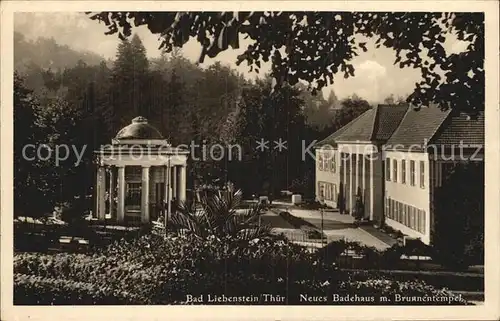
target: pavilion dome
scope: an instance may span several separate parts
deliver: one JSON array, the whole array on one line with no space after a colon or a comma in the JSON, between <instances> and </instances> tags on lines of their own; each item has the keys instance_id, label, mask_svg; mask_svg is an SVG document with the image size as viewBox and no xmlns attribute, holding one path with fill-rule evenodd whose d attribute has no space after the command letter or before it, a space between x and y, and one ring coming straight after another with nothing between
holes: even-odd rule
<instances>
[{"instance_id":1,"label":"pavilion dome","mask_svg":"<svg viewBox=\"0 0 500 321\"><path fill-rule=\"evenodd\" d=\"M144 117L140 116L135 118L134 118L130 124L120 130L117 134L115 138L118 139L163 139L162 135L158 129L148 123L148 120Z\"/></svg>"}]
</instances>

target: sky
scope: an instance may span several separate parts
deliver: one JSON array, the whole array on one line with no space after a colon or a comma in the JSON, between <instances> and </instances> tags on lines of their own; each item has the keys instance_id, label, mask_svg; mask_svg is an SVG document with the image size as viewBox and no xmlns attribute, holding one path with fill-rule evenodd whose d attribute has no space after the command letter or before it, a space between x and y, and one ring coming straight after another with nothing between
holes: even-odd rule
<instances>
[{"instance_id":1,"label":"sky","mask_svg":"<svg viewBox=\"0 0 500 321\"><path fill-rule=\"evenodd\" d=\"M394 65L395 53L392 49L384 48L375 48L374 42L369 39L367 43L368 52L362 52L350 62L355 66L355 76L345 80L341 73L334 80L334 84L327 87L323 90L326 99L332 88L339 99L345 98L355 94L373 103L381 102L392 94L396 97L401 96L405 97L412 92L416 82L420 81L420 71L410 68L400 68ZM105 35L107 28L104 24L91 20L84 13L72 12L65 12L21 13L17 12L14 19L14 30L22 33L29 39L35 39L40 36L49 38L53 37L57 43L79 50L92 51L107 59L116 57L116 49L119 42L117 35ZM249 42L242 39L239 50L228 49L212 59L207 57L202 67L209 65L217 61L228 65L242 73L248 78L255 78L270 70L270 64L262 66L260 75L249 71L249 67L243 62L239 67L235 64L236 58L244 49ZM160 42L157 35L153 35L144 25L133 30L142 40L149 57L158 57L161 53L159 49ZM183 55L195 63L202 49L196 41L191 40L182 49ZM465 44L455 41L448 41L444 48L455 52L463 50Z\"/></svg>"}]
</instances>

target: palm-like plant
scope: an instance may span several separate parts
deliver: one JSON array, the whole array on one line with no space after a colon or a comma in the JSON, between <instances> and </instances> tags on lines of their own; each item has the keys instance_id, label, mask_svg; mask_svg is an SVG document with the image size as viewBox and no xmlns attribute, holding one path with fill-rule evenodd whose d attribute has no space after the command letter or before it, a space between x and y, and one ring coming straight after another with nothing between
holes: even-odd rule
<instances>
[{"instance_id":1,"label":"palm-like plant","mask_svg":"<svg viewBox=\"0 0 500 321\"><path fill-rule=\"evenodd\" d=\"M269 236L271 235L271 228L267 225L260 224L260 215L263 213L261 205L252 206L243 213L236 211L242 202L242 190L237 190L229 189L225 191L221 191L210 197L203 197L198 205L193 202L181 203L176 213L172 213L172 222L175 228L179 230L186 230L202 238L210 236L222 237L229 236L247 240Z\"/></svg>"}]
</instances>

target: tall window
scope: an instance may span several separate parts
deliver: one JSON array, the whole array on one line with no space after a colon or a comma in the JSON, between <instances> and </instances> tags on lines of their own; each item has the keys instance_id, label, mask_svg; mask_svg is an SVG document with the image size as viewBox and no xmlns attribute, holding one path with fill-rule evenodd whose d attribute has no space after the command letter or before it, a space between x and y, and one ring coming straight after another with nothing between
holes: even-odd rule
<instances>
[{"instance_id":1,"label":"tall window","mask_svg":"<svg viewBox=\"0 0 500 321\"><path fill-rule=\"evenodd\" d=\"M326 194L325 196L325 200L332 200L332 195L331 184L327 183L325 183L326 187L325 190Z\"/></svg>"},{"instance_id":2,"label":"tall window","mask_svg":"<svg viewBox=\"0 0 500 321\"><path fill-rule=\"evenodd\" d=\"M404 184L406 184L406 162L407 161L403 160L401 162L401 182Z\"/></svg>"},{"instance_id":3,"label":"tall window","mask_svg":"<svg viewBox=\"0 0 500 321\"><path fill-rule=\"evenodd\" d=\"M412 160L410 162L410 182L411 186L415 186L415 162L416 161Z\"/></svg>"},{"instance_id":4,"label":"tall window","mask_svg":"<svg viewBox=\"0 0 500 321\"><path fill-rule=\"evenodd\" d=\"M424 161L420 161L420 186L421 188L425 188L425 165Z\"/></svg>"},{"instance_id":5,"label":"tall window","mask_svg":"<svg viewBox=\"0 0 500 321\"><path fill-rule=\"evenodd\" d=\"M393 162L393 176L392 178L394 182L397 182L397 176L398 178L397 172L398 168L398 164L396 159L394 159Z\"/></svg>"},{"instance_id":6,"label":"tall window","mask_svg":"<svg viewBox=\"0 0 500 321\"><path fill-rule=\"evenodd\" d=\"M336 173L336 153L334 152L332 153L331 162L331 171L334 173Z\"/></svg>"},{"instance_id":7,"label":"tall window","mask_svg":"<svg viewBox=\"0 0 500 321\"><path fill-rule=\"evenodd\" d=\"M319 166L319 170L323 170L323 157L322 153L318 153L318 160Z\"/></svg>"},{"instance_id":8,"label":"tall window","mask_svg":"<svg viewBox=\"0 0 500 321\"><path fill-rule=\"evenodd\" d=\"M390 170L391 160L392 159L388 158L386 160L386 174L385 172L386 177L386 181L390 181L391 179L391 172Z\"/></svg>"},{"instance_id":9,"label":"tall window","mask_svg":"<svg viewBox=\"0 0 500 321\"><path fill-rule=\"evenodd\" d=\"M155 191L156 197L156 203L158 206L164 202L165 198L165 184L163 183L156 183L155 187L156 187Z\"/></svg>"},{"instance_id":10,"label":"tall window","mask_svg":"<svg viewBox=\"0 0 500 321\"><path fill-rule=\"evenodd\" d=\"M321 182L318 183L319 197L324 198L325 196L324 184Z\"/></svg>"}]
</instances>

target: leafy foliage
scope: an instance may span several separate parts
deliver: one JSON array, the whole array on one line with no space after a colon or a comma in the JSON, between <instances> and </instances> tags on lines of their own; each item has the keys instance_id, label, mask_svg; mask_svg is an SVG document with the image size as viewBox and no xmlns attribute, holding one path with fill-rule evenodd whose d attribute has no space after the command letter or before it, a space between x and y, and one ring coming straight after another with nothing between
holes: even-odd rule
<instances>
[{"instance_id":1,"label":"leafy foliage","mask_svg":"<svg viewBox=\"0 0 500 321\"><path fill-rule=\"evenodd\" d=\"M228 190L220 191L211 197L203 196L200 204L188 203L184 203L180 205L177 212L173 214L172 220L176 228L182 230L186 230L199 237L205 238L210 236L221 237L229 236L249 240L270 236L271 230L269 226L259 224L260 220L259 216L263 213L259 205L252 206L243 213L238 213L237 211L242 202L242 191L229 189Z\"/></svg>"},{"instance_id":2,"label":"leafy foliage","mask_svg":"<svg viewBox=\"0 0 500 321\"><path fill-rule=\"evenodd\" d=\"M199 61L203 62L205 56L213 57L230 48L236 49L240 47L240 37L247 38L253 41L237 59L237 63L247 62L251 69L259 70L262 62L272 61L272 74L278 86L286 82L294 86L300 79L312 84L313 92L333 83L335 76L353 77L356 70L350 62L361 51L367 51L365 38L371 38L379 46L395 49L396 57L394 63L402 68L409 67L420 69L422 76L421 82L415 84L415 89L408 99L418 105L428 105L432 102L437 103L444 108L452 108L472 113L484 109L484 13L398 12L222 12L100 12L89 13L91 19L104 22L108 28L107 34L117 34L122 38L129 37L133 27L146 25L153 34L159 34L162 40L160 47L169 52L175 47L182 47L193 37L202 47ZM447 53L444 47L445 40L455 38L469 44L463 53Z\"/></svg>"},{"instance_id":3,"label":"leafy foliage","mask_svg":"<svg viewBox=\"0 0 500 321\"><path fill-rule=\"evenodd\" d=\"M304 177L306 172L302 155L302 144L313 140L308 130L302 110L303 102L299 95L300 91L293 87L287 85L271 93L271 79L268 77L262 80L258 80L254 85L244 87L237 108L237 113L235 117L235 137L242 150L242 161L229 163L229 174L236 185L245 187L245 191L248 195L261 193L278 195L281 188L287 188L293 184L293 178ZM268 143L260 150L258 144L263 141ZM285 143L281 149L277 148L280 141ZM245 173L255 173L251 177Z\"/></svg>"},{"instance_id":4,"label":"leafy foliage","mask_svg":"<svg viewBox=\"0 0 500 321\"><path fill-rule=\"evenodd\" d=\"M54 204L55 199L54 195L54 191L51 184L54 178L50 168L47 163L36 159L30 152L37 153L27 148L32 144L34 148L39 143L43 142L42 129L36 126L39 116L39 103L31 90L25 87L23 80L17 73L14 76L14 189L14 202L16 209L14 216L27 215L38 217L46 211L50 210ZM31 213L34 203L39 212ZM27 195L29 195L30 203L26 202Z\"/></svg>"},{"instance_id":5,"label":"leafy foliage","mask_svg":"<svg viewBox=\"0 0 500 321\"><path fill-rule=\"evenodd\" d=\"M435 224L432 237L435 259L440 261L445 265L453 267L466 267L472 264L484 264L484 163L477 163L472 162L465 164L456 164L447 174L447 178L443 180L443 185L435 191Z\"/></svg>"}]
</instances>

